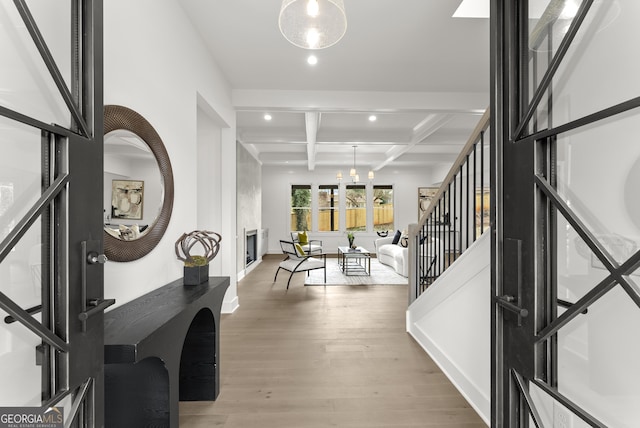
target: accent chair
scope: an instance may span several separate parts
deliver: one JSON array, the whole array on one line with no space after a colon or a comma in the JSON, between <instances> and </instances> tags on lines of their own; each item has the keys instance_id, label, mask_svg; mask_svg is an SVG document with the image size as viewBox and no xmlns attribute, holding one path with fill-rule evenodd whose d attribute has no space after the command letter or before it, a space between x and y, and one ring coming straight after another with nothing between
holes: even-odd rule
<instances>
[{"instance_id":1,"label":"accent chair","mask_svg":"<svg viewBox=\"0 0 640 428\"><path fill-rule=\"evenodd\" d=\"M308 237L306 232L299 232L291 232L291 236L293 244L299 243L306 254L321 254L323 251L322 244L322 240L310 239L304 239Z\"/></svg>"},{"instance_id":2,"label":"accent chair","mask_svg":"<svg viewBox=\"0 0 640 428\"><path fill-rule=\"evenodd\" d=\"M290 241L280 240L280 245L283 253L287 256L279 265L274 278L275 283L280 269L291 272L287 284L287 290L288 290L292 276L298 272L307 272L307 276L310 270L320 269L324 269L324 280L326 283L326 254L307 254L301 250L301 245Z\"/></svg>"}]
</instances>

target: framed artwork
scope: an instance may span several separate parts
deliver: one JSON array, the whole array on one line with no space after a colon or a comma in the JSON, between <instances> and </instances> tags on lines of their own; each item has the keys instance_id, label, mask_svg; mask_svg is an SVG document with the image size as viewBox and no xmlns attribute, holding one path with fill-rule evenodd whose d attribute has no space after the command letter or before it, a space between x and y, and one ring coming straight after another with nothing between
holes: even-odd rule
<instances>
[{"instance_id":1,"label":"framed artwork","mask_svg":"<svg viewBox=\"0 0 640 428\"><path fill-rule=\"evenodd\" d=\"M433 198L439 189L439 187L418 187L418 222L422 218L423 214L427 211Z\"/></svg>"},{"instance_id":2,"label":"framed artwork","mask_svg":"<svg viewBox=\"0 0 640 428\"><path fill-rule=\"evenodd\" d=\"M111 209L112 218L117 219L122 219L141 220L143 216L144 192L144 181L130 180L112 180L112 205Z\"/></svg>"}]
</instances>

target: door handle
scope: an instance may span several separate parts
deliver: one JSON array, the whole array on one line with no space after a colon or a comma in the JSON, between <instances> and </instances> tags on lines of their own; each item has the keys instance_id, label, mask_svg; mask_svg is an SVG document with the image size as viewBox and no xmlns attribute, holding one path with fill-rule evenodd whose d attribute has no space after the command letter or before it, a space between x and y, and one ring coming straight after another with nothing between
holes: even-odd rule
<instances>
[{"instance_id":1,"label":"door handle","mask_svg":"<svg viewBox=\"0 0 640 428\"><path fill-rule=\"evenodd\" d=\"M502 296L498 296L494 299L496 299L496 303L502 307L515 313L520 317L528 317L528 310L520 307L513 303L516 301L515 297L508 295L504 295Z\"/></svg>"},{"instance_id":2,"label":"door handle","mask_svg":"<svg viewBox=\"0 0 640 428\"><path fill-rule=\"evenodd\" d=\"M523 303L523 280L522 257L522 241L517 239L509 238L504 239L504 258L503 262L504 288L501 295L494 297L496 304L505 309L518 315L517 323L518 327L522 327L522 318L527 317L529 313L528 309L521 307Z\"/></svg>"},{"instance_id":3,"label":"door handle","mask_svg":"<svg viewBox=\"0 0 640 428\"><path fill-rule=\"evenodd\" d=\"M107 262L108 260L107 256L103 254L99 254L96 252L90 252L87 256L87 262L90 264L103 264Z\"/></svg>"},{"instance_id":4,"label":"door handle","mask_svg":"<svg viewBox=\"0 0 640 428\"><path fill-rule=\"evenodd\" d=\"M101 311L103 311L110 306L116 303L115 299L92 299L87 302L88 309L78 315L78 319L84 322L91 316Z\"/></svg>"}]
</instances>

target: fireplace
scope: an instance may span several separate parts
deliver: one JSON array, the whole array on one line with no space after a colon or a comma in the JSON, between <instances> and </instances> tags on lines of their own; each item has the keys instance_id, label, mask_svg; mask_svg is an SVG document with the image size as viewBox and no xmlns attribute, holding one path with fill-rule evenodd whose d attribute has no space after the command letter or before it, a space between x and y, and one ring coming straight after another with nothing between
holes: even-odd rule
<instances>
[{"instance_id":1,"label":"fireplace","mask_svg":"<svg viewBox=\"0 0 640 428\"><path fill-rule=\"evenodd\" d=\"M246 231L245 235L246 237L246 259L245 268L251 264L257 260L257 230L253 230L249 231Z\"/></svg>"}]
</instances>

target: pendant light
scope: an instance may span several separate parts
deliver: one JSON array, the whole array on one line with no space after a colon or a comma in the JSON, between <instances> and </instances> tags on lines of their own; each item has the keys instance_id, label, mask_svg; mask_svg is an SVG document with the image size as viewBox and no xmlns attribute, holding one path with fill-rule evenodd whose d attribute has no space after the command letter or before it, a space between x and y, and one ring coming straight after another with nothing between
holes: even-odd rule
<instances>
[{"instance_id":1,"label":"pendant light","mask_svg":"<svg viewBox=\"0 0 640 428\"><path fill-rule=\"evenodd\" d=\"M349 174L351 178L353 183L358 183L360 180L359 175L356 168L356 151L357 145L352 146L354 150L353 159L353 166L350 170ZM375 175L373 170L369 170L367 177L369 180L373 180ZM341 182L343 176L340 170L336 175L336 179Z\"/></svg>"},{"instance_id":2,"label":"pendant light","mask_svg":"<svg viewBox=\"0 0 640 428\"><path fill-rule=\"evenodd\" d=\"M301 48L308 49L323 49L331 46L338 42L346 33L347 23L343 0L283 0L279 16L279 28L284 37L291 43Z\"/></svg>"}]
</instances>

